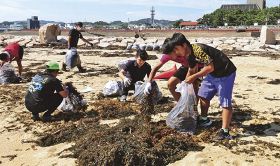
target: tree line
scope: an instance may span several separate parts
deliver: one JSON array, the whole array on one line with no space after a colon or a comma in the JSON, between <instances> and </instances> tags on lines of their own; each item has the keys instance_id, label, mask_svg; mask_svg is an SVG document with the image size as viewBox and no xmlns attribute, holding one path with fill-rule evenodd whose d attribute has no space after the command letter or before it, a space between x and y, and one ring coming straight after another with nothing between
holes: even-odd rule
<instances>
[{"instance_id":1,"label":"tree line","mask_svg":"<svg viewBox=\"0 0 280 166\"><path fill-rule=\"evenodd\" d=\"M251 10L243 11L239 9L234 9L228 10L222 9L218 9L213 12L212 13L203 15L203 17L197 20L200 24L217 27L215 26L222 26L226 23L230 26L249 25L247 26L255 24L253 23L258 23L258 25L263 25L267 23L269 25L276 25L278 20L280 19L280 7L270 7L272 8L268 8L261 10Z\"/></svg>"}]
</instances>

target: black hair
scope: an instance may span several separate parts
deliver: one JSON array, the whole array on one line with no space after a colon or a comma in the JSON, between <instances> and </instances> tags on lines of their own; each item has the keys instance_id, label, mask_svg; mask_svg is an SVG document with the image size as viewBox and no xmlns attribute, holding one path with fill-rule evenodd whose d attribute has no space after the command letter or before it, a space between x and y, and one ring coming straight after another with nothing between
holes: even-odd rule
<instances>
[{"instance_id":1,"label":"black hair","mask_svg":"<svg viewBox=\"0 0 280 166\"><path fill-rule=\"evenodd\" d=\"M168 54L172 52L174 50L175 46L179 46L178 45L182 46L183 44L187 44L188 47L191 47L191 44L190 43L182 33L174 33L172 37L170 38L166 38L163 44L162 49L164 54Z\"/></svg>"},{"instance_id":2,"label":"black hair","mask_svg":"<svg viewBox=\"0 0 280 166\"><path fill-rule=\"evenodd\" d=\"M55 72L59 72L59 70L50 69L46 69L46 72L49 73Z\"/></svg>"},{"instance_id":3,"label":"black hair","mask_svg":"<svg viewBox=\"0 0 280 166\"><path fill-rule=\"evenodd\" d=\"M5 60L9 57L8 56L6 53L1 53L0 56L0 60L4 61Z\"/></svg>"},{"instance_id":4,"label":"black hair","mask_svg":"<svg viewBox=\"0 0 280 166\"><path fill-rule=\"evenodd\" d=\"M138 49L136 55L136 57L140 57L143 61L146 61L148 59L148 55L146 51L144 50Z\"/></svg>"},{"instance_id":5,"label":"black hair","mask_svg":"<svg viewBox=\"0 0 280 166\"><path fill-rule=\"evenodd\" d=\"M75 25L81 27L82 28L83 27L83 23L82 22L79 22L75 23Z\"/></svg>"}]
</instances>

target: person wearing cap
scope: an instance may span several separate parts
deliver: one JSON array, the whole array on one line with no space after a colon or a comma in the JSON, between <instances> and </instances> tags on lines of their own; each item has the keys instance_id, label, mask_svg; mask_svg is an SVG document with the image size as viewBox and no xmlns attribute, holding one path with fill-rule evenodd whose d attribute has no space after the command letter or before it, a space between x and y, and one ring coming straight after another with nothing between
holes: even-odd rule
<instances>
[{"instance_id":1,"label":"person wearing cap","mask_svg":"<svg viewBox=\"0 0 280 166\"><path fill-rule=\"evenodd\" d=\"M68 96L68 91L64 85L63 86L60 80L56 78L58 74L59 70L59 65L57 62L53 61L49 61L46 65L46 69L44 72L36 74L32 79L31 83L28 88L27 93L25 97L25 105L28 110L32 113L32 118L34 121L41 120L38 113L45 112L42 117L43 122L44 121L48 121L52 120L52 116L51 115L57 108L61 103L63 99L64 98Z\"/></svg>"},{"instance_id":2,"label":"person wearing cap","mask_svg":"<svg viewBox=\"0 0 280 166\"><path fill-rule=\"evenodd\" d=\"M24 52L24 50L22 46L21 46L16 42L12 43L10 43L4 48L4 52L0 54L0 58L4 57L8 57L9 62L16 61L18 66L18 72L19 76L21 76L23 68L22 65L22 60Z\"/></svg>"},{"instance_id":3,"label":"person wearing cap","mask_svg":"<svg viewBox=\"0 0 280 166\"><path fill-rule=\"evenodd\" d=\"M77 47L79 39L80 39L89 44L90 44L92 48L93 46L94 45L82 36L81 31L83 27L83 23L81 22L77 22L76 24L75 22L75 27L69 31L68 44L68 50L66 54L66 60L64 64L63 62L62 69L63 71L67 71L67 69L71 69L75 67L77 67L79 71L79 72L83 72L87 71L81 66L81 61L79 56L77 52Z\"/></svg>"}]
</instances>

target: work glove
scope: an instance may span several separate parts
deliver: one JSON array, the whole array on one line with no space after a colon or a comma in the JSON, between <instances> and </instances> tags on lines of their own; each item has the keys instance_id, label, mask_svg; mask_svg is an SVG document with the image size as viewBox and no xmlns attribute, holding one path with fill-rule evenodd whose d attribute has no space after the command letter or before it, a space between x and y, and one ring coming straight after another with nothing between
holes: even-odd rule
<instances>
[{"instance_id":1,"label":"work glove","mask_svg":"<svg viewBox=\"0 0 280 166\"><path fill-rule=\"evenodd\" d=\"M145 95L149 95L151 90L152 90L152 87L150 82L147 82L146 87L145 85L144 93Z\"/></svg>"},{"instance_id":2,"label":"work glove","mask_svg":"<svg viewBox=\"0 0 280 166\"><path fill-rule=\"evenodd\" d=\"M123 81L124 83L125 88L126 87L130 86L131 82L131 80L129 78L125 77Z\"/></svg>"}]
</instances>

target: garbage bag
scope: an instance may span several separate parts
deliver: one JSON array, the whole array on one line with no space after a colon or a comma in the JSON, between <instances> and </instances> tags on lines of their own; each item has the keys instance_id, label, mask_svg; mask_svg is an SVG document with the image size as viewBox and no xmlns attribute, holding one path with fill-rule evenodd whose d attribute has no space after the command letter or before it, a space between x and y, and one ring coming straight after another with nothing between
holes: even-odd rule
<instances>
[{"instance_id":1,"label":"garbage bag","mask_svg":"<svg viewBox=\"0 0 280 166\"><path fill-rule=\"evenodd\" d=\"M72 68L76 67L76 66L81 64L80 58L77 52L77 49L75 48L71 48L71 49L67 51L65 59L66 65L68 69L72 69Z\"/></svg>"},{"instance_id":2,"label":"garbage bag","mask_svg":"<svg viewBox=\"0 0 280 166\"><path fill-rule=\"evenodd\" d=\"M110 81L106 83L103 89L103 92L104 96L118 96L122 95L123 91L123 83L120 81Z\"/></svg>"},{"instance_id":3,"label":"garbage bag","mask_svg":"<svg viewBox=\"0 0 280 166\"><path fill-rule=\"evenodd\" d=\"M176 90L177 92L181 93L181 96L175 107L171 110L166 119L166 124L170 127L175 129L181 132L189 133L190 134L194 134L196 130L197 124L197 119L198 115L197 108L197 104L196 97L193 86L192 84L188 84L185 82L181 82L183 83L179 84Z\"/></svg>"},{"instance_id":4,"label":"garbage bag","mask_svg":"<svg viewBox=\"0 0 280 166\"><path fill-rule=\"evenodd\" d=\"M146 100L147 98L145 94L144 95L144 90L147 83L148 82L137 81L135 84L135 92L133 96L133 98L137 103L142 104L147 103ZM152 103L155 104L160 100L162 99L162 93L161 93L157 84L155 81L152 81L151 85L152 87L151 93L150 94L152 99Z\"/></svg>"},{"instance_id":5,"label":"garbage bag","mask_svg":"<svg viewBox=\"0 0 280 166\"><path fill-rule=\"evenodd\" d=\"M0 68L0 84L16 83L19 83L20 81L20 77L18 77L15 73L15 71L13 67L10 63L3 63L5 64L1 67Z\"/></svg>"},{"instance_id":6,"label":"garbage bag","mask_svg":"<svg viewBox=\"0 0 280 166\"><path fill-rule=\"evenodd\" d=\"M64 84L66 85L69 92L69 93L68 97L64 98L60 107L61 110L64 111L70 111L75 112L83 110L86 108L86 102L83 98L83 97L72 84L73 83L68 83Z\"/></svg>"}]
</instances>

